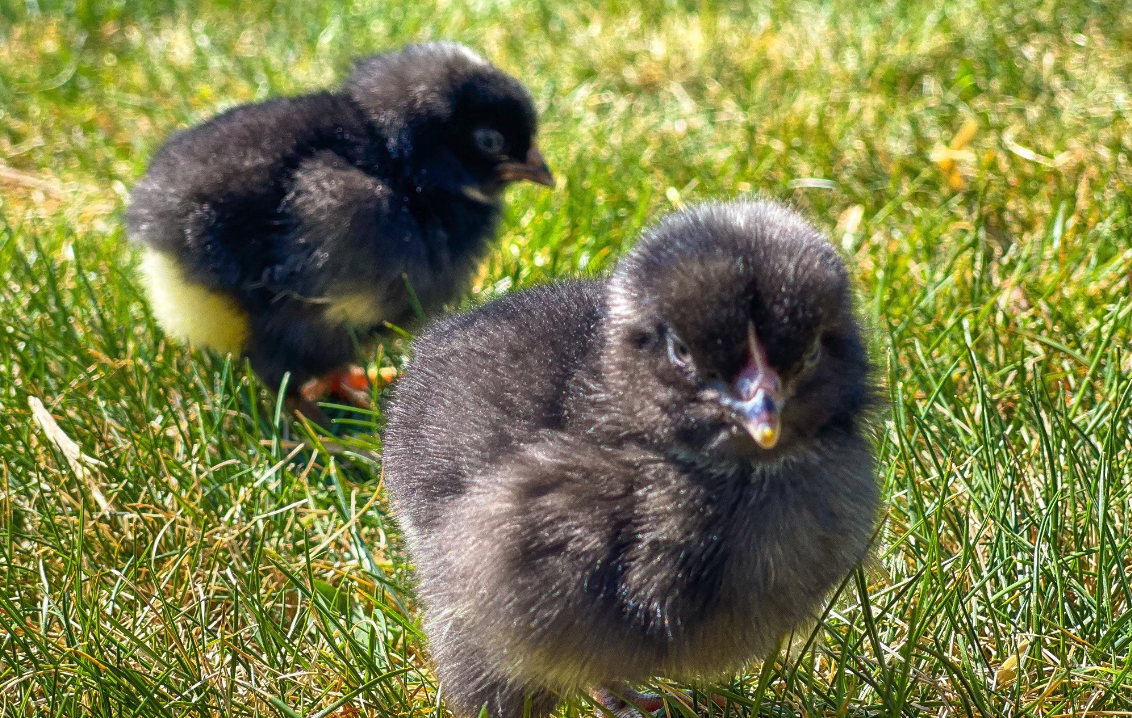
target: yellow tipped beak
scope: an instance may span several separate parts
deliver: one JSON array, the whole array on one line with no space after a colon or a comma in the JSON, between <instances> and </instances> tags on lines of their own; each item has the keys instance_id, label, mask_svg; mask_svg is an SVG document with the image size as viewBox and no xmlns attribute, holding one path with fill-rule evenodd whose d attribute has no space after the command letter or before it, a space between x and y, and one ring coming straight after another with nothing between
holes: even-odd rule
<instances>
[{"instance_id":1,"label":"yellow tipped beak","mask_svg":"<svg viewBox=\"0 0 1132 718\"><path fill-rule=\"evenodd\" d=\"M770 364L763 348L757 337L753 326L748 326L749 361L736 378L732 395L726 395L722 403L732 414L737 422L745 429L761 449L768 450L774 448L779 441L781 426L780 415L784 400L779 375Z\"/></svg>"},{"instance_id":2,"label":"yellow tipped beak","mask_svg":"<svg viewBox=\"0 0 1132 718\"><path fill-rule=\"evenodd\" d=\"M753 427L748 427L748 430L757 444L764 449L771 449L777 444L779 435L779 427L768 423L760 423Z\"/></svg>"},{"instance_id":3,"label":"yellow tipped beak","mask_svg":"<svg viewBox=\"0 0 1132 718\"><path fill-rule=\"evenodd\" d=\"M755 396L746 401L732 401L729 407L740 424L748 433L760 448L768 450L776 446L780 437L780 402L768 392L761 389L755 392Z\"/></svg>"}]
</instances>

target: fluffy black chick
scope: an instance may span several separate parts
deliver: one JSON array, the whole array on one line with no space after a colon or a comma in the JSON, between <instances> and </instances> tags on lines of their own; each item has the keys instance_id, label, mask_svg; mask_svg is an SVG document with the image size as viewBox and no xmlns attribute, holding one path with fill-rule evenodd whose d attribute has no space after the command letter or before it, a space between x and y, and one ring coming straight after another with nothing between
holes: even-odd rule
<instances>
[{"instance_id":1,"label":"fluffy black chick","mask_svg":"<svg viewBox=\"0 0 1132 718\"><path fill-rule=\"evenodd\" d=\"M341 89L238 107L168 138L135 188L125 220L130 237L148 247L143 266L155 314L168 332L200 345L246 355L257 373L273 387L289 372L291 394L310 379L340 371L356 356L356 341L363 345L387 323L403 325L419 310L432 310L464 290L496 229L504 186L521 178L550 186L554 181L536 145L537 116L530 96L520 83L461 45L443 42L411 46L359 62Z\"/></svg>"},{"instance_id":2,"label":"fluffy black chick","mask_svg":"<svg viewBox=\"0 0 1132 718\"><path fill-rule=\"evenodd\" d=\"M625 684L657 676L699 680L733 673L771 648L780 637L817 615L828 592L864 557L877 515L878 497L866 424L873 388L846 269L831 245L798 214L770 202L707 205L671 216L645 235L604 281L562 282L520 292L434 325L415 343L415 357L394 391L385 438L385 480L417 569L427 631L444 695L457 716L476 716L484 704L495 718L548 713L561 697L577 690L624 692Z\"/></svg>"}]
</instances>

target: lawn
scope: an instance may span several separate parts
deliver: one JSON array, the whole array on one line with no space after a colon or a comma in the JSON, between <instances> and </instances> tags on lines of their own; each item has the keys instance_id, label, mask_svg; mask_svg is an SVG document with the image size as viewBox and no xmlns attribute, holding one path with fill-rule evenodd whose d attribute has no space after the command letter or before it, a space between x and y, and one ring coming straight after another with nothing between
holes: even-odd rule
<instances>
[{"instance_id":1,"label":"lawn","mask_svg":"<svg viewBox=\"0 0 1132 718\"><path fill-rule=\"evenodd\" d=\"M1121 2L859 2L695 3L616 0L358 0L349 3L120 0L0 0L0 710L2 716L439 716L445 714L417 622L411 574L381 491L380 412L339 412L334 441L291 421L240 361L193 351L165 338L148 310L120 222L128 191L165 135L236 104L326 86L344 78L352 58L421 38L462 40L526 82L543 113L541 145L560 182L556 189L512 188L501 238L464 304L559 276L605 272L650 220L691 201L756 192L791 202L828 232L853 269L888 402L875 421L885 508L873 559L841 587L807 644L710 689L729 697L731 716L1132 716L1132 13ZM399 367L408 347L395 342L376 361Z\"/></svg>"}]
</instances>

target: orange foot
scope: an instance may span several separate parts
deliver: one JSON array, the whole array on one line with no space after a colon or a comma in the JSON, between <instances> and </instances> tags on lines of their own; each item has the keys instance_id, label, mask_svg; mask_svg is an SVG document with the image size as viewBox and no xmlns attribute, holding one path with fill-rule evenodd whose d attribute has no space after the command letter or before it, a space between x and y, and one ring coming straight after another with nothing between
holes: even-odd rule
<instances>
[{"instance_id":1,"label":"orange foot","mask_svg":"<svg viewBox=\"0 0 1132 718\"><path fill-rule=\"evenodd\" d=\"M367 373L362 367L352 366L343 370L332 373L324 377L313 379L304 384L300 391L302 398L312 403L331 397L343 399L352 405L362 408L372 408L371 389L373 385L382 386L389 383L396 378L396 370L390 367L381 368Z\"/></svg>"}]
</instances>

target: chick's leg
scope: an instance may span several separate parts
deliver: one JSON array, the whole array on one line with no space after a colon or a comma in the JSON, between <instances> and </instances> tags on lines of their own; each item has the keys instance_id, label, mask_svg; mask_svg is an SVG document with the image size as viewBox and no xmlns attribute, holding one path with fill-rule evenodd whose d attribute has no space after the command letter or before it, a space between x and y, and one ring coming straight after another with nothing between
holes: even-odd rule
<instances>
[{"instance_id":1,"label":"chick's leg","mask_svg":"<svg viewBox=\"0 0 1132 718\"><path fill-rule=\"evenodd\" d=\"M343 399L349 404L362 408L371 408L373 404L371 392L374 385L381 387L391 383L397 376L396 368L384 367L367 371L360 366L351 366L344 369L307 381L302 387L300 392L303 398L313 403L329 397Z\"/></svg>"},{"instance_id":2,"label":"chick's leg","mask_svg":"<svg viewBox=\"0 0 1132 718\"><path fill-rule=\"evenodd\" d=\"M307 390L308 381L334 372L337 367L345 366L354 356L353 344L349 335L335 326L327 325L319 311L299 301L273 303L267 310L252 315L252 332L245 352L254 370L269 387L277 388L282 385L284 377L289 376L286 391L288 406L312 418L322 414L317 408L316 401L326 395L319 393L317 385Z\"/></svg>"},{"instance_id":3,"label":"chick's leg","mask_svg":"<svg viewBox=\"0 0 1132 718\"><path fill-rule=\"evenodd\" d=\"M606 718L608 714L601 710L601 707L618 718L645 718L649 714L655 714L665 707L665 698L656 693L646 693L637 691L623 683L614 683L609 687L595 690L590 697L601 706L595 714L600 718ZM693 696L689 690L682 693L671 694L666 698L670 704L678 700L690 709L693 705ZM722 709L726 704L726 699L713 693L710 700Z\"/></svg>"}]
</instances>

